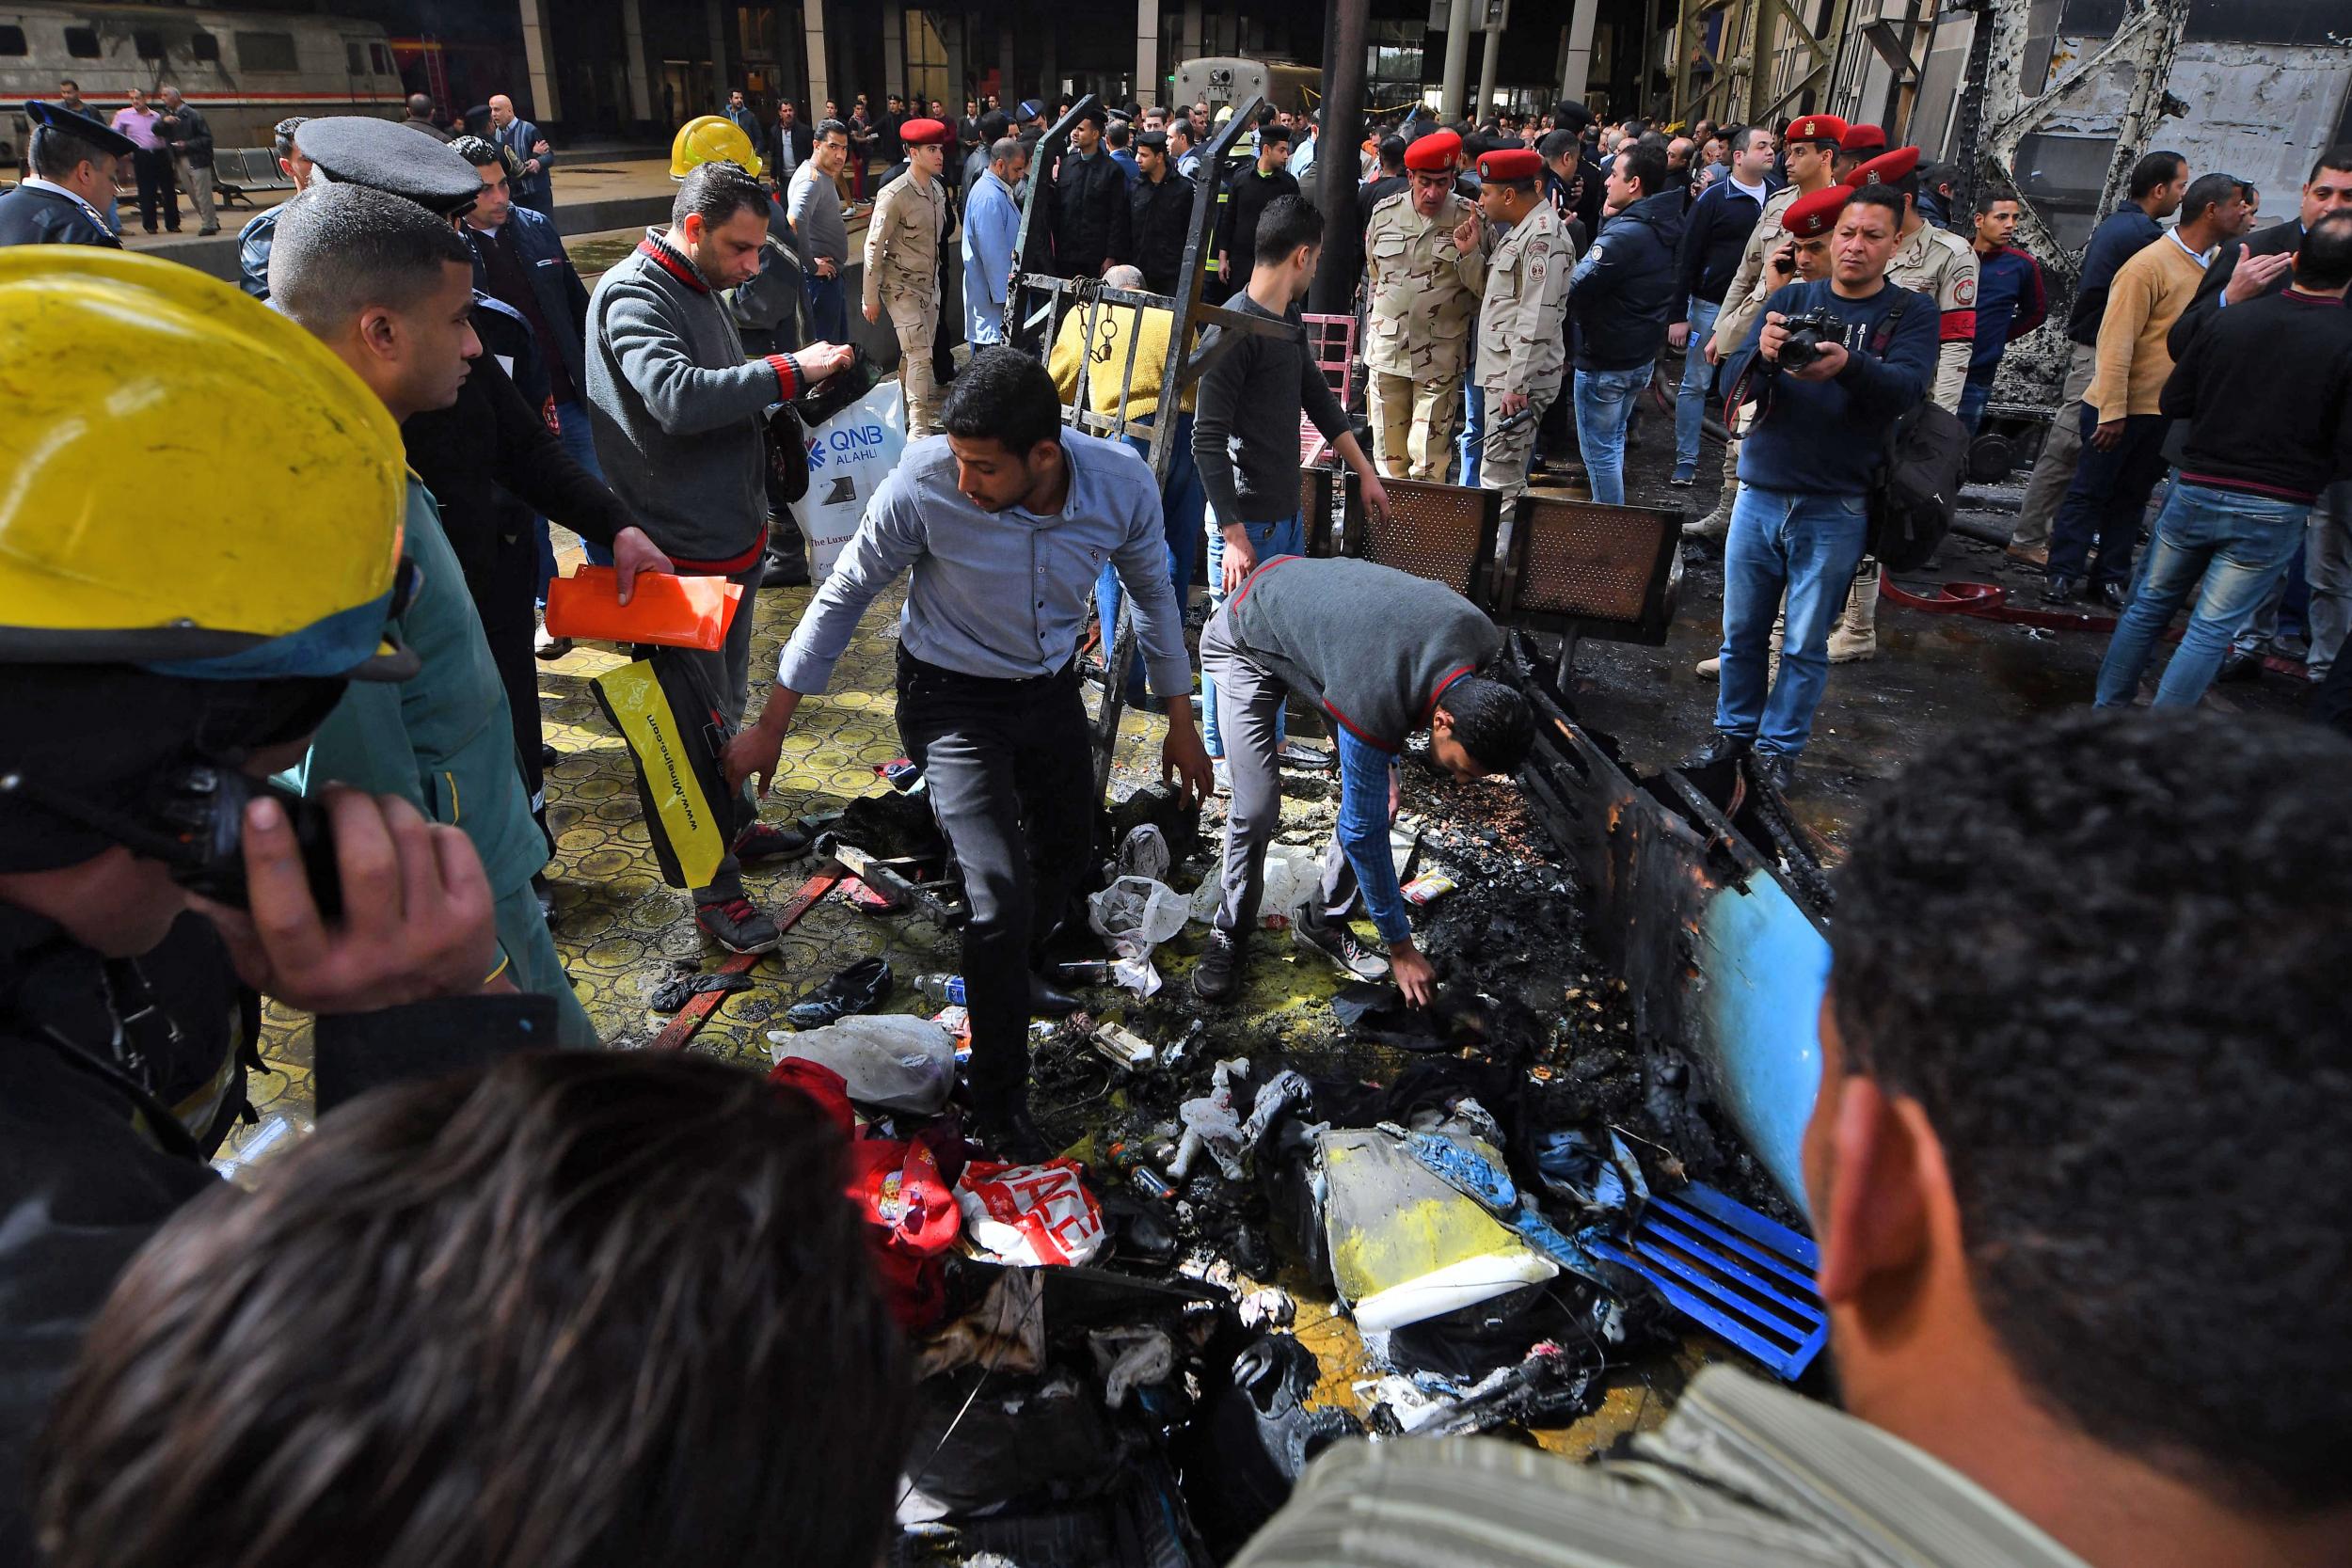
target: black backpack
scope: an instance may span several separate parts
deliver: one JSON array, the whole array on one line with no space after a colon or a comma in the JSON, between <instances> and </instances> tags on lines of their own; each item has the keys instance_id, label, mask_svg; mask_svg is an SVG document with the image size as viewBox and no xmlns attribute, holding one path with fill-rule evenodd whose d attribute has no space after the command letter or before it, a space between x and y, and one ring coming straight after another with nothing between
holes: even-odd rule
<instances>
[{"instance_id":1,"label":"black backpack","mask_svg":"<svg viewBox=\"0 0 2352 1568\"><path fill-rule=\"evenodd\" d=\"M1956 415L1933 402L1931 383L1929 396L1899 419L1890 433L1881 468L1868 496L1867 552L1891 570L1912 570L1927 564L1951 528L1967 463L1969 436ZM1899 299L1873 338L1871 352L1883 358L1910 299Z\"/></svg>"}]
</instances>

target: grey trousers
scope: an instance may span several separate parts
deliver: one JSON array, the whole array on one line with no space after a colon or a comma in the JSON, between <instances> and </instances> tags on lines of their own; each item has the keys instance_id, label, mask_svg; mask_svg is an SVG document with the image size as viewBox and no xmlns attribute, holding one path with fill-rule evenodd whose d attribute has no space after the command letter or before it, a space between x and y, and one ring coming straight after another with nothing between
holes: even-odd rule
<instances>
[{"instance_id":1,"label":"grey trousers","mask_svg":"<svg viewBox=\"0 0 2352 1568\"><path fill-rule=\"evenodd\" d=\"M210 166L199 168L192 166L184 157L175 159L176 170L182 189L187 193L199 219L199 228L208 230L219 228L215 200L215 171Z\"/></svg>"},{"instance_id":2,"label":"grey trousers","mask_svg":"<svg viewBox=\"0 0 2352 1568\"><path fill-rule=\"evenodd\" d=\"M2074 417L2095 371L2095 349L2070 343L2071 355L2059 405L2059 417L2054 420L2028 480L2018 520L2010 539L2011 545L2031 548L2047 546L2055 518L2073 481L2082 438L2077 421Z\"/></svg>"},{"instance_id":3,"label":"grey trousers","mask_svg":"<svg viewBox=\"0 0 2352 1568\"><path fill-rule=\"evenodd\" d=\"M1200 650L1205 685L1215 692L1231 785L1221 877L1221 898L1213 925L1221 931L1246 936L1257 927L1263 891L1265 851L1280 823L1280 781L1278 755L1281 736L1279 722L1289 691L1280 680L1233 643L1227 611L1220 608L1202 629ZM1335 833L1325 856L1320 892L1309 915L1318 919L1344 911L1358 895L1354 871Z\"/></svg>"}]
</instances>

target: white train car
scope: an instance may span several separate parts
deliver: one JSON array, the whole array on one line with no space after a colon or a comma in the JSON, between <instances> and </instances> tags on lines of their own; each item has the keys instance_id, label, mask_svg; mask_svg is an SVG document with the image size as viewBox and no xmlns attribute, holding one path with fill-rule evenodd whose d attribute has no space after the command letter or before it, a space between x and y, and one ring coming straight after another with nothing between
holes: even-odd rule
<instances>
[{"instance_id":1,"label":"white train car","mask_svg":"<svg viewBox=\"0 0 2352 1568\"><path fill-rule=\"evenodd\" d=\"M405 90L387 34L376 23L324 15L21 0L0 0L0 138L8 141L11 163L26 144L22 104L28 99L56 100L61 78L78 82L84 101L108 118L135 87L151 93L172 84L206 114L219 149L264 146L276 122L287 116L361 113L398 116Z\"/></svg>"}]
</instances>

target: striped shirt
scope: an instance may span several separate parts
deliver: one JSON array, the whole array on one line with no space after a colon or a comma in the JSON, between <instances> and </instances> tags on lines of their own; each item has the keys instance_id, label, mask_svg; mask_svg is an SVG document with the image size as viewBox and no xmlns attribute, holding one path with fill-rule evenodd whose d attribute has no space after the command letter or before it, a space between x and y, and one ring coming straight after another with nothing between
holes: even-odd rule
<instances>
[{"instance_id":1,"label":"striped shirt","mask_svg":"<svg viewBox=\"0 0 2352 1568\"><path fill-rule=\"evenodd\" d=\"M1632 1442L1633 1457L1581 1465L1518 1445L1485 1438L1351 1442L1334 1449L1310 1467L1291 1501L1238 1559L1234 1568L2087 1568L2084 1563L1990 1493L1919 1449L1841 1413L1726 1368L1703 1371L1663 1427Z\"/></svg>"}]
</instances>

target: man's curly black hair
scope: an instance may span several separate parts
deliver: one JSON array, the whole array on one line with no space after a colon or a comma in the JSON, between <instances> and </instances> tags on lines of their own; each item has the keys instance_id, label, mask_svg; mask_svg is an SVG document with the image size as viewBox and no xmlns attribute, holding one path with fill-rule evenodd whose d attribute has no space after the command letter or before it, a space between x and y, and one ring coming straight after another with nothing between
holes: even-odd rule
<instances>
[{"instance_id":1,"label":"man's curly black hair","mask_svg":"<svg viewBox=\"0 0 2352 1568\"><path fill-rule=\"evenodd\" d=\"M2090 1435L2244 1504L2307 1511L2352 1502L2342 1435L2352 1429L2352 1382L2342 1370L2352 1327L2352 743L2318 726L2212 714L2083 711L1953 740L1912 766L1856 835L1831 931L1833 1001L1849 1069L1919 1102L1943 1142L1967 1241L1970 1275L1990 1320L2027 1386Z\"/></svg>"}]
</instances>

